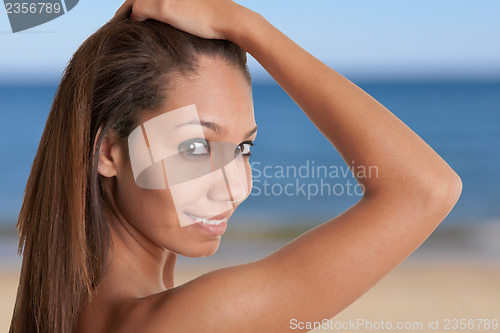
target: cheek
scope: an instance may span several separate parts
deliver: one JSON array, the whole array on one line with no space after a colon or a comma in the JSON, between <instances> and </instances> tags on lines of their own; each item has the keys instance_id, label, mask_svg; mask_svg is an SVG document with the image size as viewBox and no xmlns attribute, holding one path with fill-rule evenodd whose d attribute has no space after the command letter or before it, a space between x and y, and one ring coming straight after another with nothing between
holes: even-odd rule
<instances>
[{"instance_id":1,"label":"cheek","mask_svg":"<svg viewBox=\"0 0 500 333\"><path fill-rule=\"evenodd\" d=\"M177 208L181 209L188 205L195 203L200 200L202 200L207 194L210 184L204 177L201 177L196 179L184 182L173 186L169 186L169 190L171 194L172 201Z\"/></svg>"},{"instance_id":2,"label":"cheek","mask_svg":"<svg viewBox=\"0 0 500 333\"><path fill-rule=\"evenodd\" d=\"M122 177L116 179L116 192L114 195L117 207L125 219L130 223L138 227L142 226L146 223L149 225L164 225L169 223L175 215L175 211L170 190L160 190L144 189L138 186L134 181L131 171L130 174L122 175Z\"/></svg>"}]
</instances>

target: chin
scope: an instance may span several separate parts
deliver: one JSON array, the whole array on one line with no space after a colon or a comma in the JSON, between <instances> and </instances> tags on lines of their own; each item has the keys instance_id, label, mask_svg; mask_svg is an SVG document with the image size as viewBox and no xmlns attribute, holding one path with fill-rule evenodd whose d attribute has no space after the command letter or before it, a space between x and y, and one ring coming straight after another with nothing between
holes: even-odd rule
<instances>
[{"instance_id":1,"label":"chin","mask_svg":"<svg viewBox=\"0 0 500 333\"><path fill-rule=\"evenodd\" d=\"M220 237L219 239L211 241L206 244L198 244L188 249L188 248L181 249L180 251L173 251L178 254L186 257L195 258L209 257L216 253L219 247L220 243Z\"/></svg>"}]
</instances>

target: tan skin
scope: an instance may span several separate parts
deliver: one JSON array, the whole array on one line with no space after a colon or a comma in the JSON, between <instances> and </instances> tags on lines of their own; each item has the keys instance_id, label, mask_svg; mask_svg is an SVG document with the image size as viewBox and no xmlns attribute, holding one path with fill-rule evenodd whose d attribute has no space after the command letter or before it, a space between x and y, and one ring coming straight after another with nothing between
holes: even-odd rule
<instances>
[{"instance_id":1,"label":"tan skin","mask_svg":"<svg viewBox=\"0 0 500 333\"><path fill-rule=\"evenodd\" d=\"M85 332L289 332L292 317L300 321L320 321L334 316L358 298L421 245L454 206L461 193L461 179L430 147L394 115L362 90L302 49L258 14L229 0L127 0L118 12L132 11L135 20L153 18L204 38L223 38L235 42L256 58L301 108L347 162L355 161L356 165L378 166L378 177L356 179L366 188L363 198L344 213L304 234L270 256L252 263L214 271L177 287L172 286L176 253L193 256L206 256L215 252L221 240L204 237L191 226L182 228L171 225L159 234L151 220L169 225L168 194L158 195L134 187L126 151L112 135L107 138L101 150L99 167L108 201L106 213L114 245L109 261L109 270L96 290L94 299L81 316L80 329ZM205 132L208 139L238 143L246 139L243 135L255 127L250 89L239 70L219 59L202 58L198 76L193 81L180 76L174 99L168 101L165 110L194 103L200 106L200 118L209 118L227 130L224 137ZM143 203L151 207L148 217L144 215ZM221 95L205 93L210 86ZM230 116L229 112L237 112L239 117Z\"/></svg>"}]
</instances>

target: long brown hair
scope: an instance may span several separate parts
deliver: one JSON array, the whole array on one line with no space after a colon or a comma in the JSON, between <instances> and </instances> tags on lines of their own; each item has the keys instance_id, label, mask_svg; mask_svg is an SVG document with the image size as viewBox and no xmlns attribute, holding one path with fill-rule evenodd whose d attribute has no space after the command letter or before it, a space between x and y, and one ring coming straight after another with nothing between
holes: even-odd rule
<instances>
[{"instance_id":1,"label":"long brown hair","mask_svg":"<svg viewBox=\"0 0 500 333\"><path fill-rule=\"evenodd\" d=\"M66 68L54 99L27 183L24 198L17 225L20 236L19 250L23 255L22 268L10 333L45 332L75 332L82 307L105 272L105 260L110 243L108 226L103 215L103 192L97 170L98 154L102 139L111 129L125 139L136 125L142 112L158 108L168 96L169 77L175 73L187 74L196 72L198 55L203 54L221 57L243 70L249 80L245 51L233 43L223 40L206 40L178 30L169 25L154 21L133 22L125 17L117 17L106 24L85 41L75 53Z\"/></svg>"}]
</instances>

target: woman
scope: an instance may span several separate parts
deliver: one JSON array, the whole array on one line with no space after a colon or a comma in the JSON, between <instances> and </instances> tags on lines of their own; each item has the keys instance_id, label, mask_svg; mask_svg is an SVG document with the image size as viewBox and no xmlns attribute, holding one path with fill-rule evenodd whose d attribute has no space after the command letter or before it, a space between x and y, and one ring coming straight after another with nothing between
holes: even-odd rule
<instances>
[{"instance_id":1,"label":"woman","mask_svg":"<svg viewBox=\"0 0 500 333\"><path fill-rule=\"evenodd\" d=\"M295 44L258 14L229 0L127 0L113 19L92 36L77 51L68 66L56 96L27 185L19 222L24 263L10 332L289 332L292 322L316 322L330 318L352 303L410 254L427 238L453 207L461 193L461 179L424 141L369 95ZM216 251L230 215L250 192L248 152L256 133L250 81L246 66L245 50L255 57L301 108L348 163L378 167L378 177L356 179L365 190L362 199L343 214L307 232L268 257L252 263L213 271L175 288L172 283L176 256L208 256ZM211 173L189 172L164 158L160 176L144 180L137 165L153 163L157 140L147 138L162 133L162 127L186 114L196 116L196 132L175 146L183 157L234 154L209 171L226 170L213 177ZM209 179L187 187L188 182ZM182 179L173 184L170 179Z\"/></svg>"}]
</instances>

